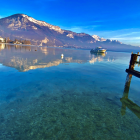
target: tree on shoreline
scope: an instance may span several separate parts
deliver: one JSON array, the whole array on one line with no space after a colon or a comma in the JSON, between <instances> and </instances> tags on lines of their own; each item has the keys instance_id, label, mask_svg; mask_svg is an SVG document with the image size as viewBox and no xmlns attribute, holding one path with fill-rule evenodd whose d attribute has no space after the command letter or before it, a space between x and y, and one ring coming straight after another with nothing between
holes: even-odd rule
<instances>
[{"instance_id":1,"label":"tree on shoreline","mask_svg":"<svg viewBox=\"0 0 140 140\"><path fill-rule=\"evenodd\" d=\"M31 45L31 44L30 40L26 40L25 38L25 40L17 39L16 38L13 40L11 40L8 36L6 40L6 36L4 39L4 43L11 43L15 44L13 43L18 44L24 44ZM0 43L2 43L2 40L0 40Z\"/></svg>"}]
</instances>

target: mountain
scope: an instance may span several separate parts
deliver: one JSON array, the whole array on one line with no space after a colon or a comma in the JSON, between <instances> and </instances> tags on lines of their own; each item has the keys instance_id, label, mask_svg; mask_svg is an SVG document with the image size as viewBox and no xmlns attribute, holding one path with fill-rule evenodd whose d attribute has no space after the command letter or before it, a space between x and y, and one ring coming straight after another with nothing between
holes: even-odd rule
<instances>
[{"instance_id":1,"label":"mountain","mask_svg":"<svg viewBox=\"0 0 140 140\"><path fill-rule=\"evenodd\" d=\"M101 38L97 35L92 35L93 38L97 41L106 41L108 39Z\"/></svg>"},{"instance_id":2,"label":"mountain","mask_svg":"<svg viewBox=\"0 0 140 140\"><path fill-rule=\"evenodd\" d=\"M77 33L70 31L61 29L60 27L52 25L43 21L37 20L24 14L15 14L8 17L0 19L0 36L3 37L8 37L12 40L17 39L26 40L30 40L33 45L37 45L42 44L43 46L66 47L80 48L89 49L98 46L100 46L108 48L114 48L111 46L117 47L121 45L121 48L123 44L122 43L118 41L114 41L107 39L101 38L96 35L91 36L91 35L84 33Z\"/></svg>"},{"instance_id":3,"label":"mountain","mask_svg":"<svg viewBox=\"0 0 140 140\"><path fill-rule=\"evenodd\" d=\"M113 40L101 38L97 35L92 35L93 38L97 41L104 42L102 41L111 42L122 44L122 43L117 40Z\"/></svg>"},{"instance_id":4,"label":"mountain","mask_svg":"<svg viewBox=\"0 0 140 140\"><path fill-rule=\"evenodd\" d=\"M21 39L31 40L32 44L38 44L43 43L48 46L67 46L80 47L84 46L83 43L88 44L90 45L91 43L89 42L95 42L95 39L91 36L87 34L83 33L77 33L70 31L66 30L62 30L60 27L56 26L54 26L43 21L36 20L33 18L23 14L17 14L4 18L0 19L0 36L4 37L8 37L11 39L16 39L14 38Z\"/></svg>"}]
</instances>

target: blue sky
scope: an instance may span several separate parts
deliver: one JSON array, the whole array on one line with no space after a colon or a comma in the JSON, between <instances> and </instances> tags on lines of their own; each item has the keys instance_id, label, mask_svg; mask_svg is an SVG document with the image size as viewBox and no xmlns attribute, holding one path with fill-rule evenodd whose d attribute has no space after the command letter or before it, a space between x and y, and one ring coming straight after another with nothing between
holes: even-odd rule
<instances>
[{"instance_id":1,"label":"blue sky","mask_svg":"<svg viewBox=\"0 0 140 140\"><path fill-rule=\"evenodd\" d=\"M2 18L13 14L20 13L26 14L38 20L42 20L53 25L55 25L59 26L63 29L70 30L79 33L83 32L91 35L95 34L105 38L118 40L122 42L127 44L136 45L140 46L140 19L139 21L140 15L140 0L84 0L30 0L18 0L10 1L12 0L8 0L4 1L1 1L0 14L0 18Z\"/></svg>"}]
</instances>

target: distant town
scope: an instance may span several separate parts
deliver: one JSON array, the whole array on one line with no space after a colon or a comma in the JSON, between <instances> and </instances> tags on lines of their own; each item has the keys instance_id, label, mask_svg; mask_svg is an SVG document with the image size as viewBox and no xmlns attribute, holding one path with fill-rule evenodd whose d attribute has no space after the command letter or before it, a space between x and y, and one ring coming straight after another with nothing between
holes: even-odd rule
<instances>
[{"instance_id":1,"label":"distant town","mask_svg":"<svg viewBox=\"0 0 140 140\"><path fill-rule=\"evenodd\" d=\"M9 37L5 38L0 37L0 43L7 43L18 44L22 44L31 45L31 42L28 40L18 40L20 39L11 40Z\"/></svg>"}]
</instances>

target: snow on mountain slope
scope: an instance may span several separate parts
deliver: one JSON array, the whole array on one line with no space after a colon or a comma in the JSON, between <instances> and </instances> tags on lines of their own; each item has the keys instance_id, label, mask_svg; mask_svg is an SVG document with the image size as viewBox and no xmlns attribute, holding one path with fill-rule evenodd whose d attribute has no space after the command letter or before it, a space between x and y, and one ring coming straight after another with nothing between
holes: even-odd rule
<instances>
[{"instance_id":1,"label":"snow on mountain slope","mask_svg":"<svg viewBox=\"0 0 140 140\"><path fill-rule=\"evenodd\" d=\"M26 23L30 22L36 24L40 26L44 26L50 28L48 29L56 31L58 32L62 34L63 34L64 30L63 31L60 27L49 24L43 21L37 20L24 14L14 14L16 15L12 15L10 18L6 18L6 23L9 24L8 27L9 28L12 30L18 30L19 28L22 29L20 28L24 29L28 29L26 28L32 25L29 24ZM37 30L37 27L33 26L32 26L32 30L33 29Z\"/></svg>"},{"instance_id":2,"label":"snow on mountain slope","mask_svg":"<svg viewBox=\"0 0 140 140\"><path fill-rule=\"evenodd\" d=\"M40 21L26 15L24 15L22 16L28 19L28 20L41 26L46 26L50 28L48 29L54 30L62 34L63 34L64 31L59 27L58 26L54 26L43 21Z\"/></svg>"},{"instance_id":3,"label":"snow on mountain slope","mask_svg":"<svg viewBox=\"0 0 140 140\"><path fill-rule=\"evenodd\" d=\"M96 35L92 35L92 36L96 41L100 41L100 37Z\"/></svg>"},{"instance_id":4,"label":"snow on mountain slope","mask_svg":"<svg viewBox=\"0 0 140 140\"><path fill-rule=\"evenodd\" d=\"M102 38L100 38L100 37L96 35L92 35L93 38L97 41L106 41L106 39Z\"/></svg>"}]
</instances>

